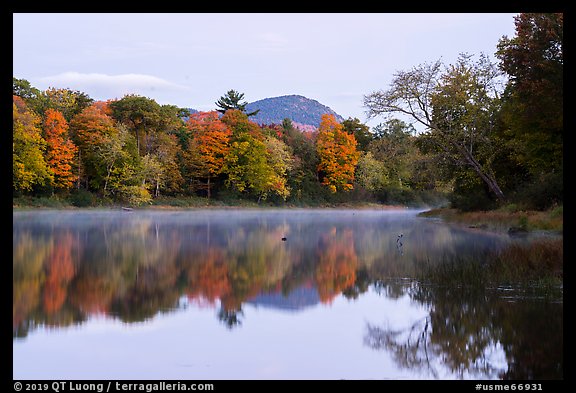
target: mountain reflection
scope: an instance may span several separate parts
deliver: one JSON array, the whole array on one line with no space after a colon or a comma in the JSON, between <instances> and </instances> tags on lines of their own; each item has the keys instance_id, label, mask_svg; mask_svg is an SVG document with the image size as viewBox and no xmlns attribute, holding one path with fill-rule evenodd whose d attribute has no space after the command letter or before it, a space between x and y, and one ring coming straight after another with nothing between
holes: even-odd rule
<instances>
[{"instance_id":1,"label":"mountain reflection","mask_svg":"<svg viewBox=\"0 0 576 393\"><path fill-rule=\"evenodd\" d=\"M454 256L476 255L505 246L511 239L492 234L459 229L405 214L365 211L250 212L242 214L230 211L198 212L76 212L15 213L13 227L13 337L22 339L39 326L55 328L82 323L94 315L104 315L129 323L147 320L160 313L173 312L182 307L183 296L190 303L215 308L215 316L227 328L240 328L244 317L243 307L247 304L293 311L332 302L338 295L354 300L372 288L383 296L394 299L406 295L429 310L429 316L397 330L368 323L364 343L373 349L390 351L400 366L425 370L438 379L438 362L458 375L486 378L562 378L562 305L543 302L507 302L494 293L482 292L453 293L445 289L397 280L413 278L421 266L439 263ZM494 363L489 355L496 349L506 352L506 368ZM398 233L404 233L402 252L398 252L396 241Z\"/></svg>"}]
</instances>

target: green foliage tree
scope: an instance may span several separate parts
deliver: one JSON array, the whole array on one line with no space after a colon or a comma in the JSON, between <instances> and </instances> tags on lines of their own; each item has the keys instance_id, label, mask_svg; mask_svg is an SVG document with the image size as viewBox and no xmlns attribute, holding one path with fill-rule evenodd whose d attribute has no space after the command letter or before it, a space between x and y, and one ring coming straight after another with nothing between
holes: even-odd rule
<instances>
[{"instance_id":1,"label":"green foliage tree","mask_svg":"<svg viewBox=\"0 0 576 393\"><path fill-rule=\"evenodd\" d=\"M40 90L32 86L28 80L22 79L18 79L13 76L13 95L19 96L26 104L29 109L39 114L43 113L43 109L45 106L44 102L46 98Z\"/></svg>"},{"instance_id":2,"label":"green foliage tree","mask_svg":"<svg viewBox=\"0 0 576 393\"><path fill-rule=\"evenodd\" d=\"M372 152L368 151L360 156L356 170L355 179L359 185L372 192L377 192L386 188L389 184L388 170L383 162L374 158Z\"/></svg>"},{"instance_id":3,"label":"green foliage tree","mask_svg":"<svg viewBox=\"0 0 576 393\"><path fill-rule=\"evenodd\" d=\"M216 106L221 109L217 109L219 113L224 113L229 110L238 110L244 113L249 117L258 114L259 110L250 113L246 113L246 108L247 102L241 102L244 98L244 93L240 93L234 90L230 90L216 102Z\"/></svg>"},{"instance_id":4,"label":"green foliage tree","mask_svg":"<svg viewBox=\"0 0 576 393\"><path fill-rule=\"evenodd\" d=\"M360 151L366 151L368 145L373 139L373 135L370 131L370 127L365 124L361 123L358 118L349 118L341 123L345 132L354 135L357 142L357 149Z\"/></svg>"},{"instance_id":5,"label":"green foliage tree","mask_svg":"<svg viewBox=\"0 0 576 393\"><path fill-rule=\"evenodd\" d=\"M314 133L304 133L294 127L291 120L287 118L283 120L281 134L283 140L292 152L292 158L291 169L288 176L288 186L291 190L291 197L299 200L304 199L316 199L322 192L318 178L317 170L319 163L319 158L316 150Z\"/></svg>"},{"instance_id":6,"label":"green foliage tree","mask_svg":"<svg viewBox=\"0 0 576 393\"><path fill-rule=\"evenodd\" d=\"M230 150L225 159L222 170L227 176L226 184L241 193L247 193L257 195L259 200L263 197L265 198L267 194L272 188L272 182L273 172L267 162L266 146L263 142L254 138L248 134L244 134L231 143Z\"/></svg>"},{"instance_id":7,"label":"green foliage tree","mask_svg":"<svg viewBox=\"0 0 576 393\"><path fill-rule=\"evenodd\" d=\"M136 95L126 95L121 99L110 103L110 107L112 111L112 117L117 121L123 123L134 133L138 152L142 156L150 152L150 148L147 144L148 135L159 130L162 124L166 122L162 117L162 110L160 105L154 100L149 98Z\"/></svg>"},{"instance_id":8,"label":"green foliage tree","mask_svg":"<svg viewBox=\"0 0 576 393\"><path fill-rule=\"evenodd\" d=\"M247 115L237 110L229 110L221 120L231 127L232 135L229 150L224 160L224 164L221 171L227 175L226 184L241 193L245 193L257 196L258 201L265 199L271 194L275 194L284 199L289 195L285 176L290 164L283 158L287 155L285 145L267 140L262 131L256 124L249 121ZM272 153L280 155L273 158Z\"/></svg>"},{"instance_id":9,"label":"green foliage tree","mask_svg":"<svg viewBox=\"0 0 576 393\"><path fill-rule=\"evenodd\" d=\"M515 17L516 35L511 38L505 36L498 42L496 55L500 61L500 68L509 76L502 113L504 131L503 136L513 150L514 159L529 170L534 178L542 174L562 173L563 157L563 13L522 13Z\"/></svg>"},{"instance_id":10,"label":"green foliage tree","mask_svg":"<svg viewBox=\"0 0 576 393\"><path fill-rule=\"evenodd\" d=\"M411 124L407 124L401 120L393 118L376 126L375 130L376 139L369 144L368 151L372 153L373 158L381 162L385 166L388 179L388 185L397 188L401 188L408 183L413 174L412 166L417 152L414 135L415 129Z\"/></svg>"},{"instance_id":11,"label":"green foliage tree","mask_svg":"<svg viewBox=\"0 0 576 393\"><path fill-rule=\"evenodd\" d=\"M165 193L172 195L174 195L182 191L182 188L185 181L182 172L182 168L179 162L179 158L183 155L182 149L175 134L166 134L162 133L157 136L156 141L156 145L152 154L159 162L162 168L162 179L160 183L156 183L161 186L154 194L155 197L159 196L161 190Z\"/></svg>"},{"instance_id":12,"label":"green foliage tree","mask_svg":"<svg viewBox=\"0 0 576 393\"><path fill-rule=\"evenodd\" d=\"M118 200L126 202L133 205L139 205L150 202L152 197L148 191L146 182L147 178L152 180L153 188L156 184L154 182L158 177L157 162L151 159L144 160L139 157L134 137L130 133L125 125L121 124L116 127L116 133L109 136L104 137L102 143L97 146L97 154L105 169L105 178L102 191L105 196L111 196Z\"/></svg>"},{"instance_id":13,"label":"green foliage tree","mask_svg":"<svg viewBox=\"0 0 576 393\"><path fill-rule=\"evenodd\" d=\"M146 189L151 190L153 197L158 197L160 194L160 190L165 184L165 169L160 160L156 155L151 154L147 154L141 159L143 183L142 184Z\"/></svg>"},{"instance_id":14,"label":"green foliage tree","mask_svg":"<svg viewBox=\"0 0 576 393\"><path fill-rule=\"evenodd\" d=\"M494 141L495 115L499 99L498 89L496 83L500 74L486 56L480 55L478 62L473 62L470 55L462 54L456 63L448 67L442 72L440 60L430 64L423 64L408 71L398 72L393 79L390 89L386 91L376 91L364 97L364 105L369 109L369 116L388 115L394 113L402 113L411 117L428 129L420 137L426 146L452 165L468 168L480 177L498 200L504 200L504 194L500 187L495 175L492 164L499 147Z\"/></svg>"}]
</instances>

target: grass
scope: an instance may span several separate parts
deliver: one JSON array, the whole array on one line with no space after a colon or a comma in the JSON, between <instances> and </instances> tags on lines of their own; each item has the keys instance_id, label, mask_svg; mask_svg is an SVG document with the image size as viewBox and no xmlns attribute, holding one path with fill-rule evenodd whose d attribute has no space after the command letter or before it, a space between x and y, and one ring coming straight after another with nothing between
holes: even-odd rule
<instances>
[{"instance_id":1,"label":"grass","mask_svg":"<svg viewBox=\"0 0 576 393\"><path fill-rule=\"evenodd\" d=\"M305 203L275 203L271 201L264 200L259 203L252 200L230 197L222 199L211 199L195 196L183 196L179 197L161 196L153 199L151 204L139 206L138 209L185 209L208 208L337 208L366 209L390 209L403 208L403 206L391 206L370 202L361 202L357 201L337 203L332 203L309 201ZM42 208L67 209L100 207L109 208L124 206L129 206L107 199L102 199L90 194L79 197L72 197L64 198L56 196L52 197L38 197L22 196L13 198L13 209Z\"/></svg>"},{"instance_id":2,"label":"grass","mask_svg":"<svg viewBox=\"0 0 576 393\"><path fill-rule=\"evenodd\" d=\"M24 196L20 197L13 198L13 208L53 208L58 209L70 207L72 206L68 201L57 197L33 197Z\"/></svg>"},{"instance_id":3,"label":"grass","mask_svg":"<svg viewBox=\"0 0 576 393\"><path fill-rule=\"evenodd\" d=\"M518 210L515 205L511 204L496 210L485 211L462 212L455 209L446 208L434 209L420 214L421 216L430 217L440 217L447 221L466 225L470 227L484 228L499 231L507 231L511 228L515 228L528 231L537 230L543 230L563 232L563 206L561 205L545 211L532 211Z\"/></svg>"}]
</instances>

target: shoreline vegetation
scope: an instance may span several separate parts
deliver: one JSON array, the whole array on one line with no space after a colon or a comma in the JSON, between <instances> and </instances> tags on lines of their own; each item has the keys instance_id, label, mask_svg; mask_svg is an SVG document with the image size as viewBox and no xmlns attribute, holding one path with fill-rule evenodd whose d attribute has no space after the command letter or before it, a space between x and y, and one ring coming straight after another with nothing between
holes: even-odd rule
<instances>
[{"instance_id":1,"label":"shoreline vegetation","mask_svg":"<svg viewBox=\"0 0 576 393\"><path fill-rule=\"evenodd\" d=\"M161 197L154 199L151 204L138 206L136 207L103 200L99 202L84 206L78 206L69 200L59 198L22 196L13 199L13 210L34 209L55 209L68 210L101 209L151 210L206 209L252 209L268 209L315 208L374 209L408 209L413 207L399 204L385 204L363 201L334 202L320 201L312 201L297 203L288 202L280 204L264 201L259 202L243 199L233 199L227 200L211 199L200 197Z\"/></svg>"},{"instance_id":2,"label":"shoreline vegetation","mask_svg":"<svg viewBox=\"0 0 576 393\"><path fill-rule=\"evenodd\" d=\"M446 222L454 223L464 225L470 228L475 228L500 232L504 231L510 234L520 234L535 231L546 231L563 233L563 205L555 206L543 211L531 210L521 210L512 203L495 210L483 211L461 211L451 208L436 208L420 213L419 216L440 218Z\"/></svg>"}]
</instances>

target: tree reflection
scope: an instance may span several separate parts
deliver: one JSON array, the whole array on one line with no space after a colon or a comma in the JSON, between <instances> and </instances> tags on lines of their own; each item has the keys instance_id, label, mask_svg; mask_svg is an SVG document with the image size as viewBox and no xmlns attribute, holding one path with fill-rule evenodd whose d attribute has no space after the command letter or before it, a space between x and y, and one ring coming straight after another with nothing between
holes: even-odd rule
<instances>
[{"instance_id":1,"label":"tree reflection","mask_svg":"<svg viewBox=\"0 0 576 393\"><path fill-rule=\"evenodd\" d=\"M562 318L561 305L554 305L547 302L524 300L520 302L511 302L500 297L497 292L476 288L450 288L434 286L414 285L408 292L410 297L429 308L429 315L405 328L382 327L367 323L364 344L376 350L389 351L400 367L421 371L435 378L439 378L443 369L460 378L498 379L538 379L557 378L562 376ZM544 311L542 307L558 308L558 312ZM552 319L545 320L537 315L555 315ZM505 353L505 361L499 354Z\"/></svg>"},{"instance_id":2,"label":"tree reflection","mask_svg":"<svg viewBox=\"0 0 576 393\"><path fill-rule=\"evenodd\" d=\"M339 294L343 291L353 286L356 280L356 271L358 264L358 260L354 248L353 232L349 229L339 230L334 226L326 233L321 235L318 244L317 252L318 254L318 260L315 272L315 278L316 284L320 298L323 303L329 303Z\"/></svg>"},{"instance_id":3,"label":"tree reflection","mask_svg":"<svg viewBox=\"0 0 576 393\"><path fill-rule=\"evenodd\" d=\"M72 249L73 237L69 232L55 234L54 241L52 249L45 262L46 278L44 286L43 303L46 314L54 314L62 308L67 296L67 288L69 283L74 276L74 267L72 259Z\"/></svg>"},{"instance_id":4,"label":"tree reflection","mask_svg":"<svg viewBox=\"0 0 576 393\"><path fill-rule=\"evenodd\" d=\"M212 247L201 253L201 262L193 264L189 267L187 274L188 281L187 290L187 294L190 299L194 299L201 298L207 300L210 305L214 305L216 300L220 299L230 293L231 289L228 266L225 253L222 248Z\"/></svg>"},{"instance_id":5,"label":"tree reflection","mask_svg":"<svg viewBox=\"0 0 576 393\"><path fill-rule=\"evenodd\" d=\"M228 329L232 329L236 327L239 327L242 323L243 312L241 308L235 309L228 309L221 307L218 311L218 317L219 321L223 323Z\"/></svg>"},{"instance_id":6,"label":"tree reflection","mask_svg":"<svg viewBox=\"0 0 576 393\"><path fill-rule=\"evenodd\" d=\"M414 322L410 327L402 329L384 329L367 323L367 333L363 340L365 344L373 349L390 351L393 355L395 360L402 368L415 369L424 369L431 374L434 378L438 378L438 374L434 366L433 361L435 357L440 356L436 349L431 344L431 342L428 317Z\"/></svg>"}]
</instances>

